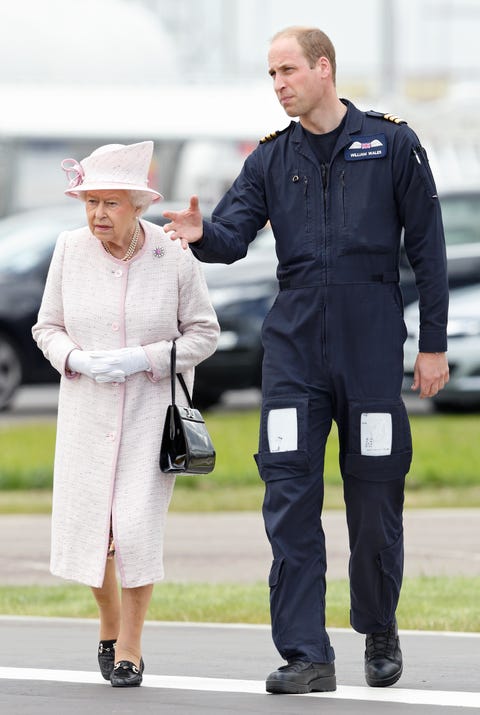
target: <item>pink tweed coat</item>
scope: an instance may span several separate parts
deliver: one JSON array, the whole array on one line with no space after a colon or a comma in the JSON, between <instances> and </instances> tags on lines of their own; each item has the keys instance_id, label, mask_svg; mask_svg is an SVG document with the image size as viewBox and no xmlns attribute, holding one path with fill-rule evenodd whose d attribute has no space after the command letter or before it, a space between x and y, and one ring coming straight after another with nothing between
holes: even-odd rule
<instances>
[{"instance_id":1,"label":"pink tweed coat","mask_svg":"<svg viewBox=\"0 0 480 715\"><path fill-rule=\"evenodd\" d=\"M37 321L32 330L34 338L46 357L61 375L56 440L52 520L51 569L53 574L97 587L103 584L111 518L120 580L123 587L137 587L163 579L163 539L166 517L175 479L160 472L158 462L161 433L170 394L169 362L172 339L177 339L177 371L183 373L191 390L195 366L215 351L220 329L208 293L201 266L189 250L183 250L178 241L171 241L161 227L142 220L146 240L140 252L127 263L109 256L87 227L60 234L53 256ZM98 383L83 375L69 377L66 371L67 358L72 349L110 349L143 345L153 370L132 375L123 383ZM184 398L177 389L179 403Z\"/></svg>"}]
</instances>

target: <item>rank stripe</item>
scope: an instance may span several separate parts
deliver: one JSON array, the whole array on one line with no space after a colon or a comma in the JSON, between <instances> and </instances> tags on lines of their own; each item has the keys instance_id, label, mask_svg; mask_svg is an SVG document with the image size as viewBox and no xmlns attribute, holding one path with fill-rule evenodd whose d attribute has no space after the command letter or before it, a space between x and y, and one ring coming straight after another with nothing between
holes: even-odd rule
<instances>
[{"instance_id":1,"label":"rank stripe","mask_svg":"<svg viewBox=\"0 0 480 715\"><path fill-rule=\"evenodd\" d=\"M335 692L325 693L311 693L300 696L328 699L438 706L444 706L462 708L480 708L480 693L471 692L405 689L398 687L376 689L358 686L339 686ZM146 674L143 678L142 687L191 691L267 695L264 681L199 677L150 675ZM9 680L96 684L108 685L98 672L27 668L0 667L0 679Z\"/></svg>"}]
</instances>

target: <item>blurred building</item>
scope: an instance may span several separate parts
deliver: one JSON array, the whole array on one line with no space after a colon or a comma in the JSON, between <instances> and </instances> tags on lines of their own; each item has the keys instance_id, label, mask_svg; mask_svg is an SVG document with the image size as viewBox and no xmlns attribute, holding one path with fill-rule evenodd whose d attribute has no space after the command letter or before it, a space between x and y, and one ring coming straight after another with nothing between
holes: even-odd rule
<instances>
[{"instance_id":1,"label":"blurred building","mask_svg":"<svg viewBox=\"0 0 480 715\"><path fill-rule=\"evenodd\" d=\"M336 47L339 67L339 84L351 90L349 95L372 97L389 94L402 94L423 100L445 95L449 87L459 81L480 82L480 57L477 47L477 39L480 32L480 3L476 0L364 0L359 7L357 0L342 0L336 3L320 3L316 0L235 0L132 0L158 16L170 35L175 38L182 81L193 82L251 81L266 76L266 54L270 38L278 30L289 25L312 25L320 27L329 34Z\"/></svg>"},{"instance_id":2,"label":"blurred building","mask_svg":"<svg viewBox=\"0 0 480 715\"><path fill-rule=\"evenodd\" d=\"M360 9L356 0L320 4L317 0L157 0L18 0L0 3L0 91L4 104L0 116L0 216L21 209L61 200L65 181L58 164L66 155L81 159L101 143L138 141L149 137L155 141L154 177L167 199L185 201L193 191L209 202L217 199L235 176L244 159L260 137L289 123L272 91L266 60L270 38L278 29L291 24L321 25L331 36L337 48L339 93L364 107L402 115L420 135L428 149L440 186L480 184L480 144L479 117L480 55L476 46L480 28L480 2L476 0L364 0Z\"/></svg>"},{"instance_id":3,"label":"blurred building","mask_svg":"<svg viewBox=\"0 0 480 715\"><path fill-rule=\"evenodd\" d=\"M174 41L168 36L158 16L140 3L133 0L18 0L14 2L0 2L0 84L30 85L41 84L72 86L150 85L175 78L178 66Z\"/></svg>"}]
</instances>

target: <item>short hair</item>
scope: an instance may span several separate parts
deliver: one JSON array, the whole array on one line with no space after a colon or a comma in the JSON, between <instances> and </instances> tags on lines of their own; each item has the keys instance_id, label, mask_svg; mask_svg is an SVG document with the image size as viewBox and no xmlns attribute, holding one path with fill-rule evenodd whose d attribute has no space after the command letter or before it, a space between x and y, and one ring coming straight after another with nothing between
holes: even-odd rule
<instances>
[{"instance_id":1,"label":"short hair","mask_svg":"<svg viewBox=\"0 0 480 715\"><path fill-rule=\"evenodd\" d=\"M330 39L324 32L317 28L298 26L290 26L276 33L272 38L272 42L282 37L294 37L300 46L311 68L313 68L320 57L324 56L329 60L332 71L332 78L334 85L336 82L336 58L334 45Z\"/></svg>"}]
</instances>

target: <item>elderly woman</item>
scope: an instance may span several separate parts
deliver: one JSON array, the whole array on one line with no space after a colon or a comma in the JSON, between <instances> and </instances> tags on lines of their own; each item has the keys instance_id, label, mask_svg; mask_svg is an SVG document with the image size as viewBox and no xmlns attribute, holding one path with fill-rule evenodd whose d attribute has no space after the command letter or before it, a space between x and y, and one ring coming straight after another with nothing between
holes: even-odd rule
<instances>
[{"instance_id":1,"label":"elderly woman","mask_svg":"<svg viewBox=\"0 0 480 715\"><path fill-rule=\"evenodd\" d=\"M219 330L200 265L191 254L169 239L161 227L139 218L149 204L163 197L148 186L147 178L154 146L148 141L130 145L109 145L101 147L79 163L70 159L62 162L71 182L65 194L85 201L88 226L60 234L56 245L37 322L31 331L39 347L61 375L54 474L51 569L55 575L89 585L98 604L100 619L99 665L103 677L116 687L140 685L144 666L141 653L141 634L154 583L163 578L163 539L166 517L175 479L159 470L159 453L162 428L170 395L170 356L172 341L176 341L177 367L192 390L194 367L215 351ZM121 584L121 596L117 584L117 573Z\"/></svg>"}]
</instances>

